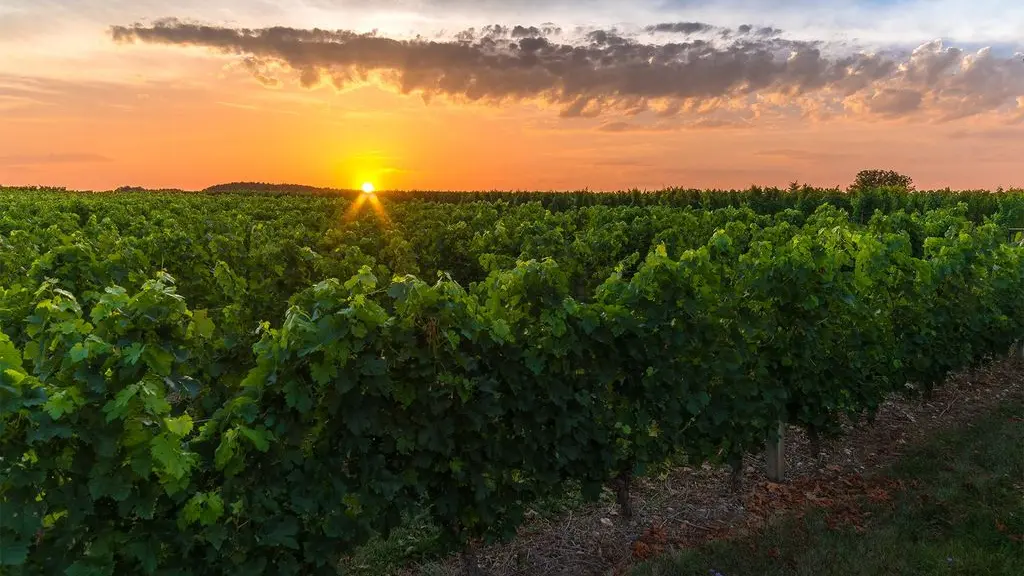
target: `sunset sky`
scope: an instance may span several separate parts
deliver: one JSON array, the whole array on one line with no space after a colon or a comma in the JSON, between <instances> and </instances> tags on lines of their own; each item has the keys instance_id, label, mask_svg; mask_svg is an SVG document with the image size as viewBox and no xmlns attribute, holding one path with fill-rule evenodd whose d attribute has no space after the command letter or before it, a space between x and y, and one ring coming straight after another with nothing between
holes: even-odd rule
<instances>
[{"instance_id":1,"label":"sunset sky","mask_svg":"<svg viewBox=\"0 0 1024 576\"><path fill-rule=\"evenodd\" d=\"M0 0L0 185L41 184L100 190L125 185L195 189L230 181L269 181L349 188L370 180L382 189L596 189L785 185L791 181L845 186L861 168L891 168L910 174L920 187L986 188L1024 186L1024 3L1005 0L835 0L635 0L631 2L557 0Z\"/></svg>"}]
</instances>

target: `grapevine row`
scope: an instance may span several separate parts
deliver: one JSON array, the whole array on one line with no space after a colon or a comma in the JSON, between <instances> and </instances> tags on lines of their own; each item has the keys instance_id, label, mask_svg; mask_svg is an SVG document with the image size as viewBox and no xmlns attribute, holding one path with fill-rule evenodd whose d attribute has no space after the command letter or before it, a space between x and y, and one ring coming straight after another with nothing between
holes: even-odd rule
<instances>
[{"instance_id":1,"label":"grapevine row","mask_svg":"<svg viewBox=\"0 0 1024 576\"><path fill-rule=\"evenodd\" d=\"M157 274L130 291L115 285L73 293L54 280L5 292L0 341L0 562L10 574L334 574L339 557L376 534L387 534L409 510L426 510L454 542L511 536L532 503L577 485L589 499L613 483L627 505L630 478L673 457L696 463L729 461L761 447L780 419L820 435L836 433L844 417L870 417L888 395L927 393L952 372L1006 352L1024 329L1024 267L1020 249L1005 245L1001 226L974 223L953 212L919 216L877 214L862 226L832 207L822 207L800 224L733 220L698 247L671 252L660 244L638 263L624 264L584 296L561 261L532 258L496 268L469 287L446 276L431 284L408 274L382 280L366 265L345 281L325 279L293 295L279 324L261 323L252 351L238 345L239 309L191 309L168 274ZM221 267L217 280L228 287L246 283ZM249 366L235 377L232 364Z\"/></svg>"}]
</instances>

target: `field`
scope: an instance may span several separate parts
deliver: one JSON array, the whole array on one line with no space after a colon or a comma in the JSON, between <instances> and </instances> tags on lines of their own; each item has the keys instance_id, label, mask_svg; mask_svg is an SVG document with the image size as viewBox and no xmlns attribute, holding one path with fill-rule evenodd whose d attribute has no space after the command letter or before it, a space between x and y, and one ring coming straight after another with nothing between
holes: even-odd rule
<instances>
[{"instance_id":1,"label":"field","mask_svg":"<svg viewBox=\"0 0 1024 576\"><path fill-rule=\"evenodd\" d=\"M950 375L1000 361L1024 334L1024 251L1009 238L1024 222L1024 192L778 189L593 193L355 193L237 184L194 193L132 190L89 193L0 187L0 574L335 574L352 555L413 524L429 526L431 546L473 559L482 543L511 539L541 502L594 501L611 493L625 519L635 514L634 486L669 467L727 466L740 473L744 457L760 453L781 422L802 430L815 447L876 416L885 401L927 402Z\"/></svg>"}]
</instances>

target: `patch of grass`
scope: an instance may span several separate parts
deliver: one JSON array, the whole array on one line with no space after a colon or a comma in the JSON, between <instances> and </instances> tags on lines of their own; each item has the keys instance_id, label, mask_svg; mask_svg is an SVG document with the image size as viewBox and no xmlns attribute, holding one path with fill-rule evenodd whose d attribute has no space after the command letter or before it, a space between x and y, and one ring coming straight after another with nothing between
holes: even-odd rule
<instances>
[{"instance_id":1,"label":"patch of grass","mask_svg":"<svg viewBox=\"0 0 1024 576\"><path fill-rule=\"evenodd\" d=\"M970 426L940 434L886 471L887 476L903 481L907 488L894 494L891 506L864 504L873 515L861 534L852 528L829 529L821 511L808 513L804 518L789 517L773 523L760 533L735 540L715 542L696 550L683 551L653 559L633 570L634 576L693 576L830 575L1024 575L1024 405L1018 401L1007 404Z\"/></svg>"},{"instance_id":2,"label":"patch of grass","mask_svg":"<svg viewBox=\"0 0 1024 576\"><path fill-rule=\"evenodd\" d=\"M442 543L440 528L435 525L425 511L416 515L407 517L387 538L376 537L343 560L340 567L343 573L355 576L392 576L417 566L426 576L439 572L438 562L456 552ZM578 509L586 504L578 485L568 484L564 493L533 504L530 509L534 511L535 525L555 520L569 511ZM610 494L602 496L602 500L609 502L614 501Z\"/></svg>"},{"instance_id":3,"label":"patch of grass","mask_svg":"<svg viewBox=\"0 0 1024 576\"><path fill-rule=\"evenodd\" d=\"M351 574L355 576L388 575L397 574L404 565L435 557L444 551L439 543L440 530L433 524L424 512L414 517L410 516L386 538L375 537L349 557L343 560L340 567L343 574Z\"/></svg>"}]
</instances>

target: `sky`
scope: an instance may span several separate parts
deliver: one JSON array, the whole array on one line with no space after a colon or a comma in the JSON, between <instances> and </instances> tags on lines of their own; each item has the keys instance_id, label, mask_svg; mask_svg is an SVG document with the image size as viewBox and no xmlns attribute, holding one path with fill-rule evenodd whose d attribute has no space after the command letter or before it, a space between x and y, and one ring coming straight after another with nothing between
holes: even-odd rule
<instances>
[{"instance_id":1,"label":"sky","mask_svg":"<svg viewBox=\"0 0 1024 576\"><path fill-rule=\"evenodd\" d=\"M789 185L847 186L861 168L894 169L910 175L920 188L990 188L1024 185L1024 3L1002 0L717 0L177 0L0 0L0 185L50 185L103 190L123 186L198 189L222 182L253 181L354 188L369 180L380 189L491 190L718 188Z\"/></svg>"}]
</instances>

